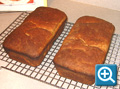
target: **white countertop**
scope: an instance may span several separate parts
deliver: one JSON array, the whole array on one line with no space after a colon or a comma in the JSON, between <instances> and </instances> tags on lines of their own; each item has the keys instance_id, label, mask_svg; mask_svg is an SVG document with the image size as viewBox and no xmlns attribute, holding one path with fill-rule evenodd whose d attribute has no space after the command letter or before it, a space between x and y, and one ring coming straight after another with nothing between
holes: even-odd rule
<instances>
[{"instance_id":1,"label":"white countertop","mask_svg":"<svg viewBox=\"0 0 120 89\"><path fill-rule=\"evenodd\" d=\"M68 22L73 22L73 23L80 17L86 15L95 16L106 20L110 22L114 25L116 29L115 32L116 34L120 34L120 23L119 25L120 17L120 11L117 11L104 8L94 6L86 4L81 4L83 3L76 2L72 0L48 0L48 6L52 7L57 8L63 11L67 14L68 18ZM32 79L16 73L10 71L3 68L1 69L0 70L0 89L56 89L56 87L52 86L42 82ZM6 26L8 26L23 12L15 12L13 13L0 13L0 33L8 27ZM0 66L4 66L5 64L6 63L0 60Z\"/></svg>"}]
</instances>

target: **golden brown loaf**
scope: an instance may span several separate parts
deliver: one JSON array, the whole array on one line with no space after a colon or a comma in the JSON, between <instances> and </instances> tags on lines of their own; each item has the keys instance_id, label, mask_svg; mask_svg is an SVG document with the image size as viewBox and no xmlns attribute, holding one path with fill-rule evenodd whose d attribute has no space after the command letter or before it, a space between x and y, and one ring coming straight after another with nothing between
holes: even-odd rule
<instances>
[{"instance_id":1,"label":"golden brown loaf","mask_svg":"<svg viewBox=\"0 0 120 89\"><path fill-rule=\"evenodd\" d=\"M59 35L60 35L64 28L65 23L67 19L67 17L65 13L57 9L52 8L48 7L39 7L29 15L20 26L13 31L5 40L3 44L3 46L8 54L10 58L32 66L38 66L42 61L49 50L53 43Z\"/></svg>"},{"instance_id":2,"label":"golden brown loaf","mask_svg":"<svg viewBox=\"0 0 120 89\"><path fill-rule=\"evenodd\" d=\"M105 58L109 47L114 30L114 26L110 23L101 19L95 17L89 16L84 16L80 18L79 18L74 25L71 30L67 37L65 39L62 45L62 46L56 55L54 59L54 63L59 74L64 77L68 78L87 84L93 84L95 80L95 65L104 63Z\"/></svg>"}]
</instances>

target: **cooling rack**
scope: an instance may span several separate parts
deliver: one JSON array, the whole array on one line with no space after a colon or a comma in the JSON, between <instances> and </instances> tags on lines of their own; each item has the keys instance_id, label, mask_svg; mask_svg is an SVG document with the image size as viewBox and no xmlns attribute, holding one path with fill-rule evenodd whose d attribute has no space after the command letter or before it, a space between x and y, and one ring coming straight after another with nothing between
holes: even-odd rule
<instances>
[{"instance_id":1,"label":"cooling rack","mask_svg":"<svg viewBox=\"0 0 120 89\"><path fill-rule=\"evenodd\" d=\"M16 61L9 58L9 57L4 50L2 44L5 38L17 27L18 27L29 14L28 12L24 12L19 16L18 17L15 21L6 28L0 35L0 60L6 62L6 65L1 67L6 69L8 69L7 70L15 72L24 76L30 77L31 78L48 84L54 86L58 88L65 89L102 89L100 88L109 89L120 89L120 35L116 34L114 34L112 39L110 47L105 61L106 64L116 64L117 66L117 85L115 86L95 86L95 84L91 85L83 84L79 82L73 81L73 80L62 77L58 74L53 62L54 57L58 51L61 46L63 41L68 34L73 25L73 23L68 22L65 24L64 31L62 33L54 43L51 48L48 52L41 64L39 66L35 67L30 66Z\"/></svg>"}]
</instances>

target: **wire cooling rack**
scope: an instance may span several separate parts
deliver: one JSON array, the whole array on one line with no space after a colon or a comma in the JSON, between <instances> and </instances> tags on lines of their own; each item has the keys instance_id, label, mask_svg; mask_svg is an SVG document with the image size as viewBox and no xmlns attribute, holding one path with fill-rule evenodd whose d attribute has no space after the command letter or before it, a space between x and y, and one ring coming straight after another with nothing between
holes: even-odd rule
<instances>
[{"instance_id":1,"label":"wire cooling rack","mask_svg":"<svg viewBox=\"0 0 120 89\"><path fill-rule=\"evenodd\" d=\"M109 89L120 89L120 35L116 34L113 35L112 41L106 58L105 63L108 64L117 64L117 85L115 86L95 86L95 84L91 85L83 84L79 82L73 81L73 80L62 77L58 74L53 62L54 57L58 51L61 46L63 41L68 34L73 25L73 23L71 23L67 22L62 33L54 43L49 51L40 65L36 67L34 67L18 62L9 58L9 57L4 50L2 44L5 38L17 27L18 27L29 14L28 12L23 12L17 19L0 34L0 60L1 60L7 63L5 64L7 65L3 66L2 67L6 69L20 74L24 76L26 76L39 81L49 84L58 88L67 89L102 89L100 88Z\"/></svg>"}]
</instances>

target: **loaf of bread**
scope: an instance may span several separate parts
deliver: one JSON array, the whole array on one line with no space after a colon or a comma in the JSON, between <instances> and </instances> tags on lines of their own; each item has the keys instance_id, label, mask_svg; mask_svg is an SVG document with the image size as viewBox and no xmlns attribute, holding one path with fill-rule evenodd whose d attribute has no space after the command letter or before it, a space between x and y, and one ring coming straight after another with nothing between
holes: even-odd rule
<instances>
[{"instance_id":1,"label":"loaf of bread","mask_svg":"<svg viewBox=\"0 0 120 89\"><path fill-rule=\"evenodd\" d=\"M60 49L56 55L53 61L60 76L62 76L79 82L92 85L95 81L95 65L104 63L104 62L107 52L108 51L112 36L115 28L114 27L112 24L102 19L91 16L84 16L80 18L79 18L73 26L71 30L68 35L63 42L63 43Z\"/></svg>"},{"instance_id":2,"label":"loaf of bread","mask_svg":"<svg viewBox=\"0 0 120 89\"><path fill-rule=\"evenodd\" d=\"M5 40L3 44L3 46L5 50L8 54L10 58L26 64L33 66L38 66L42 61L49 50L53 43L61 33L63 31L65 23L67 19L67 17L65 13L57 9L48 7L38 7L36 10L31 13L30 14L19 27L18 27L9 35L8 36Z\"/></svg>"}]
</instances>

